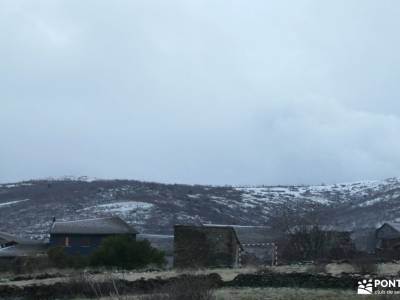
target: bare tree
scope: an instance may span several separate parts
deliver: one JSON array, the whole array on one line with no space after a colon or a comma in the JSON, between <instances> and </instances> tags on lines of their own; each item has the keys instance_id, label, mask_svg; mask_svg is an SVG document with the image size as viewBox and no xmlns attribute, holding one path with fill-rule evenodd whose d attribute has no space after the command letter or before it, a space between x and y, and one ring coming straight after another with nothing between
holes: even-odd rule
<instances>
[{"instance_id":1,"label":"bare tree","mask_svg":"<svg viewBox=\"0 0 400 300\"><path fill-rule=\"evenodd\" d=\"M287 201L276 206L270 215L268 223L275 231L280 233L280 238L278 241L278 246L281 251L281 258L288 260L310 260L321 259L342 258L349 255L353 248L349 233L341 231L337 231L333 226L329 226L326 222L330 216L330 209L317 203L313 203L306 206L303 203Z\"/></svg>"}]
</instances>

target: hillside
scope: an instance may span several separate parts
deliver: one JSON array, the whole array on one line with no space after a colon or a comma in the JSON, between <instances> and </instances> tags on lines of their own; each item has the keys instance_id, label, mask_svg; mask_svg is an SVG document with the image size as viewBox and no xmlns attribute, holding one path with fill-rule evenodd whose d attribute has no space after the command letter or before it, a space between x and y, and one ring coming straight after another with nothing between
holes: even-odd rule
<instances>
[{"instance_id":1,"label":"hillside","mask_svg":"<svg viewBox=\"0 0 400 300\"><path fill-rule=\"evenodd\" d=\"M400 219L400 177L379 181L365 181L333 185L305 186L221 187L195 185L165 184L127 180L90 180L86 178L65 178L60 179L36 180L0 185L0 230L18 234L42 237L48 232L53 216L58 220L70 220L115 214L120 216L138 228L140 232L165 234L171 233L173 224L198 223L208 223L250 225L264 225L274 207L285 202L294 203L304 209L310 209L316 205L327 207L331 210L330 217L327 222L349 228L374 226L384 221Z\"/></svg>"}]
</instances>

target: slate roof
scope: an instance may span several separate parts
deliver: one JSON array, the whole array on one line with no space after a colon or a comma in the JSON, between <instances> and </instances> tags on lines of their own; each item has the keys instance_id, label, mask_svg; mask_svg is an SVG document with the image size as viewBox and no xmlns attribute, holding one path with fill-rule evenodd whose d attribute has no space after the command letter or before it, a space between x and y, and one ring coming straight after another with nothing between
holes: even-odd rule
<instances>
[{"instance_id":1,"label":"slate roof","mask_svg":"<svg viewBox=\"0 0 400 300\"><path fill-rule=\"evenodd\" d=\"M229 227L233 228L239 241L242 245L251 244L257 244L268 243L273 242L277 240L278 234L269 227L265 226L251 226L231 225L209 224L205 224L202 226L211 227Z\"/></svg>"},{"instance_id":2,"label":"slate roof","mask_svg":"<svg viewBox=\"0 0 400 300\"><path fill-rule=\"evenodd\" d=\"M46 252L47 248L47 244L42 243L39 243L35 244L18 244L8 247L4 248L0 248L0 258L7 258L20 257L31 256L44 255Z\"/></svg>"},{"instance_id":3,"label":"slate roof","mask_svg":"<svg viewBox=\"0 0 400 300\"><path fill-rule=\"evenodd\" d=\"M0 232L0 242L12 242L12 241L16 242L20 239L19 238L11 234L4 232Z\"/></svg>"},{"instance_id":4,"label":"slate roof","mask_svg":"<svg viewBox=\"0 0 400 300\"><path fill-rule=\"evenodd\" d=\"M388 222L384 223L388 225L397 231L400 232L400 223L390 222Z\"/></svg>"},{"instance_id":5,"label":"slate roof","mask_svg":"<svg viewBox=\"0 0 400 300\"><path fill-rule=\"evenodd\" d=\"M118 217L105 217L107 218L102 218L79 220L74 221L58 222L54 222L50 230L50 234L91 234L95 235L110 234L137 234L138 232L130 225Z\"/></svg>"},{"instance_id":6,"label":"slate roof","mask_svg":"<svg viewBox=\"0 0 400 300\"><path fill-rule=\"evenodd\" d=\"M0 232L0 245L1 243L12 242L28 244L32 244L41 243L38 241L32 240L18 236L8 233L4 232Z\"/></svg>"}]
</instances>

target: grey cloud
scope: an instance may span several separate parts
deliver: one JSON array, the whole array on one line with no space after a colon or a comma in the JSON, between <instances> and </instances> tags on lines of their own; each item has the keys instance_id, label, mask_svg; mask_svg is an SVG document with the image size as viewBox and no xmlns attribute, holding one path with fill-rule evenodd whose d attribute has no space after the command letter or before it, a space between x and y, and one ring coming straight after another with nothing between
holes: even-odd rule
<instances>
[{"instance_id":1,"label":"grey cloud","mask_svg":"<svg viewBox=\"0 0 400 300\"><path fill-rule=\"evenodd\" d=\"M315 0L288 1L2 1L0 5L0 133L2 137L0 151L0 182L69 174L94 176L106 178L129 178L168 182L227 184L278 184L336 182L397 176L400 165L400 118L400 108L398 84L400 39L397 33L400 5L395 1L336 1L328 3Z\"/></svg>"}]
</instances>

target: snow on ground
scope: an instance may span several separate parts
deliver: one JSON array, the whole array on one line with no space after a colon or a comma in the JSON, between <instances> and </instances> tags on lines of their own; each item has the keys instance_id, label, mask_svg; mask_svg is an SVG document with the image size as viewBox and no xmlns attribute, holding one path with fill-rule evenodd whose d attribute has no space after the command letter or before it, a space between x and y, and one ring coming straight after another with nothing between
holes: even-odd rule
<instances>
[{"instance_id":1,"label":"snow on ground","mask_svg":"<svg viewBox=\"0 0 400 300\"><path fill-rule=\"evenodd\" d=\"M374 180L369 180L346 183L342 183L327 185L324 184L312 186L301 185L295 186L271 186L249 187L236 187L235 189L242 192L242 198L243 206L246 207L250 205L270 203L277 203L289 200L306 200L325 205L327 205L336 201L345 201L353 197L361 197L370 195L375 193L387 191L400 186L400 178L390 178L382 181ZM367 201L359 206L367 206L375 204L383 199L377 198ZM392 198L396 196L392 194Z\"/></svg>"},{"instance_id":2,"label":"snow on ground","mask_svg":"<svg viewBox=\"0 0 400 300\"><path fill-rule=\"evenodd\" d=\"M78 176L66 175L68 176L54 177L48 177L43 180L56 181L74 181L91 182L101 180L99 179L94 177L84 176Z\"/></svg>"},{"instance_id":3,"label":"snow on ground","mask_svg":"<svg viewBox=\"0 0 400 300\"><path fill-rule=\"evenodd\" d=\"M104 204L96 206L97 209L102 210L106 210L110 212L124 212L140 210L146 210L151 209L154 205L150 203L134 201L127 201L123 202L118 202L106 204Z\"/></svg>"},{"instance_id":4,"label":"snow on ground","mask_svg":"<svg viewBox=\"0 0 400 300\"><path fill-rule=\"evenodd\" d=\"M226 198L225 197L217 196L210 196L211 199L216 200L226 200Z\"/></svg>"},{"instance_id":5,"label":"snow on ground","mask_svg":"<svg viewBox=\"0 0 400 300\"><path fill-rule=\"evenodd\" d=\"M133 201L123 201L119 202L115 202L88 207L78 210L79 213L85 212L98 213L104 214L105 213L118 215L122 217L126 217L129 215L134 216L136 225L140 224L144 224L145 220L149 218L154 207L154 205L150 203L145 202Z\"/></svg>"},{"instance_id":6,"label":"snow on ground","mask_svg":"<svg viewBox=\"0 0 400 300\"><path fill-rule=\"evenodd\" d=\"M255 205L257 203L278 203L284 200L293 200L301 198L309 200L318 203L327 204L331 201L320 195L321 193L316 193L310 190L310 187L300 186L289 186L287 187L263 187L239 188L235 188L242 192L242 200L245 206L251 205Z\"/></svg>"},{"instance_id":7,"label":"snow on ground","mask_svg":"<svg viewBox=\"0 0 400 300\"><path fill-rule=\"evenodd\" d=\"M17 200L8 202L0 203L0 208L10 206L18 203L23 202L30 200L31 199L25 199L21 200Z\"/></svg>"},{"instance_id":8,"label":"snow on ground","mask_svg":"<svg viewBox=\"0 0 400 300\"><path fill-rule=\"evenodd\" d=\"M370 200L367 201L358 205L361 207L364 207L371 206L380 202L384 199L381 198L380 197Z\"/></svg>"},{"instance_id":9,"label":"snow on ground","mask_svg":"<svg viewBox=\"0 0 400 300\"><path fill-rule=\"evenodd\" d=\"M189 194L187 195L189 198L196 199L201 198L202 195L200 194Z\"/></svg>"},{"instance_id":10,"label":"snow on ground","mask_svg":"<svg viewBox=\"0 0 400 300\"><path fill-rule=\"evenodd\" d=\"M33 183L25 182L22 182L18 183L8 183L0 184L0 188L13 188L25 186L31 186L32 184Z\"/></svg>"},{"instance_id":11,"label":"snow on ground","mask_svg":"<svg viewBox=\"0 0 400 300\"><path fill-rule=\"evenodd\" d=\"M116 202L98 205L89 207L82 209L82 211L86 210L90 210L102 212L119 213L123 213L121 214L127 213L132 211L136 212L137 211L147 211L153 208L154 205L150 203L135 201L123 201L121 202Z\"/></svg>"}]
</instances>

